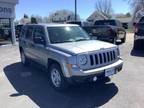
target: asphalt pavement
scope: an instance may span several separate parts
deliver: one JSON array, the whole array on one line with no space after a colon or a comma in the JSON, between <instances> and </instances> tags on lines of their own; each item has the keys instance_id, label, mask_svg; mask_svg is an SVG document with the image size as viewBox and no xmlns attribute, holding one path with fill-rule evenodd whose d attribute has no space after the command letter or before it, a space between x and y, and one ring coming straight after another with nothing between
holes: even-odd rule
<instances>
[{"instance_id":1,"label":"asphalt pavement","mask_svg":"<svg viewBox=\"0 0 144 108\"><path fill-rule=\"evenodd\" d=\"M143 58L144 56L144 52L140 51L133 51L133 34L128 34L126 43L119 46L120 48L121 55L124 61L124 67L122 71L116 75L112 76L110 81L106 83L100 82L95 83L91 84L84 84L76 86L71 87L68 91L62 92L58 92L53 89L49 85L47 78L48 78L46 74L38 69L37 68L25 67L20 63L20 57L18 49L18 46L8 46L0 47L0 108L39 108L37 107L44 108L98 108L96 107L105 108L144 108L144 62Z\"/></svg>"}]
</instances>

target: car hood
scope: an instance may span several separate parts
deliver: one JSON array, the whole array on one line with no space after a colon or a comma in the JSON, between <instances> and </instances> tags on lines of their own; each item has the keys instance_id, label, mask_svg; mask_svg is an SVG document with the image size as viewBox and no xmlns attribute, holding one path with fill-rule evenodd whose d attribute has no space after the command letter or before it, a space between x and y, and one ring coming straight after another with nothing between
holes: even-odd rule
<instances>
[{"instance_id":1,"label":"car hood","mask_svg":"<svg viewBox=\"0 0 144 108\"><path fill-rule=\"evenodd\" d=\"M55 49L68 52L75 54L90 52L95 51L102 49L106 49L116 47L116 45L105 42L100 41L96 40L90 40L86 41L74 42L66 43L52 44L53 47L55 47Z\"/></svg>"}]
</instances>

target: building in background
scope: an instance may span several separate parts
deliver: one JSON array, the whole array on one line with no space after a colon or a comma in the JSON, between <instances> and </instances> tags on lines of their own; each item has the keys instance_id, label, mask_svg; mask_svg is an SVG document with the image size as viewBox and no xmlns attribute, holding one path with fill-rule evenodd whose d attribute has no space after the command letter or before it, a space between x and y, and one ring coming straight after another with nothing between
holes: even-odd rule
<instances>
[{"instance_id":1,"label":"building in background","mask_svg":"<svg viewBox=\"0 0 144 108\"><path fill-rule=\"evenodd\" d=\"M122 24L125 28L127 25L127 28L132 28L133 26L132 17L128 17L124 16L122 17L116 17L115 19L119 20Z\"/></svg>"},{"instance_id":2,"label":"building in background","mask_svg":"<svg viewBox=\"0 0 144 108\"><path fill-rule=\"evenodd\" d=\"M99 12L96 11L92 13L87 19L87 21L91 23L92 24L94 24L96 20L100 20L109 19L108 17L103 14Z\"/></svg>"},{"instance_id":3,"label":"building in background","mask_svg":"<svg viewBox=\"0 0 144 108\"><path fill-rule=\"evenodd\" d=\"M15 32L15 27L14 23L15 15L15 7L17 3L18 5L18 0L0 0L0 28L2 32L2 28L3 29L7 28L8 31L8 28L10 32L9 32L11 37L10 37L12 41L13 45L14 44L16 43ZM1 34L0 32L0 36L3 35L5 34Z\"/></svg>"},{"instance_id":4,"label":"building in background","mask_svg":"<svg viewBox=\"0 0 144 108\"><path fill-rule=\"evenodd\" d=\"M75 15L72 11L66 10L59 10L49 15L48 22L50 23L54 23L52 22L57 23L64 23L70 21L74 21L75 19ZM77 14L77 21L80 21L80 18Z\"/></svg>"}]
</instances>

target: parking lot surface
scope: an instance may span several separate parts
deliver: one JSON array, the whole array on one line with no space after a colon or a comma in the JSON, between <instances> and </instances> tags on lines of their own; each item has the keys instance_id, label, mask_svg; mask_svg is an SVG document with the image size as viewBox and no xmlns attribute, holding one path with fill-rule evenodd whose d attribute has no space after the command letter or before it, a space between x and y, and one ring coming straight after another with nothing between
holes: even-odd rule
<instances>
[{"instance_id":1,"label":"parking lot surface","mask_svg":"<svg viewBox=\"0 0 144 108\"><path fill-rule=\"evenodd\" d=\"M144 108L144 62L143 58L144 56L144 52L134 51L132 50L133 46L133 34L127 34L127 41L125 44L118 46L120 47L121 55L124 60L124 67L122 71L116 75L111 77L111 81L105 84L100 82L93 84L85 84L75 87L71 87L68 91L64 92L58 92L51 88L49 85L46 74L35 68L25 67L20 63L20 58L18 50L18 46L10 46L0 47L0 108L35 108L39 107L44 108L95 108L99 107L104 108Z\"/></svg>"}]
</instances>

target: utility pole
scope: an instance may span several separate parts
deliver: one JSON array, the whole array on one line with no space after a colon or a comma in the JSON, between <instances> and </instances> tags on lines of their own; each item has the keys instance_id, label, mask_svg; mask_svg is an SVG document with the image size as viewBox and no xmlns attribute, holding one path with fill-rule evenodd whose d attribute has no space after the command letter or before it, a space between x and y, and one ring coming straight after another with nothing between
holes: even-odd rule
<instances>
[{"instance_id":1,"label":"utility pole","mask_svg":"<svg viewBox=\"0 0 144 108\"><path fill-rule=\"evenodd\" d=\"M77 21L77 0L75 0L75 21Z\"/></svg>"}]
</instances>

